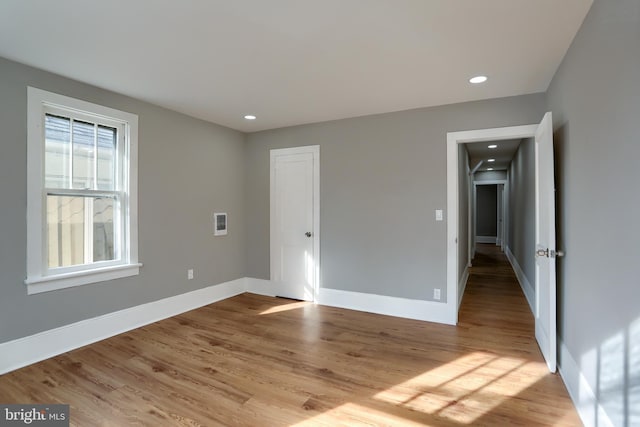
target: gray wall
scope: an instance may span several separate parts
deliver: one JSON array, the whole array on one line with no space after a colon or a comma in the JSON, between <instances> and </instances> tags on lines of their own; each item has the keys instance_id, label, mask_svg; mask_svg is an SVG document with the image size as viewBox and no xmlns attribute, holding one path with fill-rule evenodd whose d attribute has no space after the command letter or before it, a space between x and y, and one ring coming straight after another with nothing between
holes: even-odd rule
<instances>
[{"instance_id":1,"label":"gray wall","mask_svg":"<svg viewBox=\"0 0 640 427\"><path fill-rule=\"evenodd\" d=\"M497 185L478 185L476 188L476 236L497 237Z\"/></svg>"},{"instance_id":2,"label":"gray wall","mask_svg":"<svg viewBox=\"0 0 640 427\"><path fill-rule=\"evenodd\" d=\"M0 343L77 321L245 276L244 197L244 134L93 87L9 61L0 59L0 188ZM26 111L27 85L134 113L139 116L139 259L144 265L139 276L28 296L24 283L26 264ZM212 214L216 209L229 213L229 236L214 238L212 232ZM186 281L186 268L195 268L195 280Z\"/></svg>"},{"instance_id":3,"label":"gray wall","mask_svg":"<svg viewBox=\"0 0 640 427\"><path fill-rule=\"evenodd\" d=\"M248 134L246 155L247 271L250 277L269 279L269 149L320 144L321 242L321 286L328 288L425 300L431 300L434 288L442 288L442 301L446 301L446 221L436 222L433 215L436 209L446 209L446 132L537 123L544 113L544 94L529 95L414 110L292 127Z\"/></svg>"},{"instance_id":4,"label":"gray wall","mask_svg":"<svg viewBox=\"0 0 640 427\"><path fill-rule=\"evenodd\" d=\"M509 172L508 201L509 205L508 238L507 236L508 247L532 287L531 291L533 295L535 284L535 173L534 142L533 138L523 139L510 165Z\"/></svg>"},{"instance_id":5,"label":"gray wall","mask_svg":"<svg viewBox=\"0 0 640 427\"><path fill-rule=\"evenodd\" d=\"M559 335L568 353L561 353L560 365L570 364L569 356L575 360L596 395L597 400L616 426L640 426L640 281L637 267L640 256L640 198L639 194L640 172L640 140L638 127L640 113L640 2L633 0L604 1L596 0L548 89L548 107L554 114L559 247L566 250L566 256L559 260L558 291ZM573 385L578 384L576 374L568 378Z\"/></svg>"},{"instance_id":6,"label":"gray wall","mask_svg":"<svg viewBox=\"0 0 640 427\"><path fill-rule=\"evenodd\" d=\"M482 181L503 180L507 180L507 171L479 171L474 174L474 181Z\"/></svg>"}]
</instances>

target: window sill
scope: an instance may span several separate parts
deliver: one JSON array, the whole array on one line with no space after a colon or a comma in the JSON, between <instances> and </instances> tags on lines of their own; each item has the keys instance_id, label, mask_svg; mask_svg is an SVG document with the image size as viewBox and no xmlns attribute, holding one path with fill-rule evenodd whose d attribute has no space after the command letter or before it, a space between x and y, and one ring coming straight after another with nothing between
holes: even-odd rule
<instances>
[{"instance_id":1,"label":"window sill","mask_svg":"<svg viewBox=\"0 0 640 427\"><path fill-rule=\"evenodd\" d=\"M49 276L30 277L25 280L27 287L27 293L30 295L89 284L137 275L142 264L138 263L107 267L85 271L74 272Z\"/></svg>"}]
</instances>

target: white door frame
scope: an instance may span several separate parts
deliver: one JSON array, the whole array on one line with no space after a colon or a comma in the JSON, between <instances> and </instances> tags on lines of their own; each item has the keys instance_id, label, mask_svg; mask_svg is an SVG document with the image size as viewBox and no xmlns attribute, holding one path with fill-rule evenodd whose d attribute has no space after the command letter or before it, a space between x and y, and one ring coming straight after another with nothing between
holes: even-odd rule
<instances>
[{"instance_id":1,"label":"white door frame","mask_svg":"<svg viewBox=\"0 0 640 427\"><path fill-rule=\"evenodd\" d=\"M313 286L313 302L317 302L320 285L320 195L319 187L320 179L320 149L319 145L314 145L270 150L270 236L276 228L275 207L275 183L273 177L275 170L275 156L281 154L288 155L309 153L313 155L313 229L312 231L314 257ZM272 285L274 285L273 276L273 264L274 258L273 253L274 248L270 242L270 273ZM277 295L277 290L274 290L274 295ZM274 238L270 237L270 241L272 242Z\"/></svg>"},{"instance_id":2,"label":"white door frame","mask_svg":"<svg viewBox=\"0 0 640 427\"><path fill-rule=\"evenodd\" d=\"M459 226L458 222L459 208L459 185L458 144L515 139L531 138L535 136L538 124L454 132L447 132L447 306L448 316L453 324L457 324L458 314L458 242Z\"/></svg>"}]
</instances>

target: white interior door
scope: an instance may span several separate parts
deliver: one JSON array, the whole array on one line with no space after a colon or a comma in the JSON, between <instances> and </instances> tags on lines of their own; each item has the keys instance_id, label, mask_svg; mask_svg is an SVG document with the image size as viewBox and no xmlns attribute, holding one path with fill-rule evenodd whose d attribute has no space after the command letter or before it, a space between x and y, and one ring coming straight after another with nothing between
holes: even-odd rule
<instances>
[{"instance_id":1,"label":"white interior door","mask_svg":"<svg viewBox=\"0 0 640 427\"><path fill-rule=\"evenodd\" d=\"M536 230L535 234L536 254L536 284L535 335L543 355L551 372L556 372L556 279L555 202L552 113L547 111L537 130L535 136L535 210Z\"/></svg>"},{"instance_id":2,"label":"white interior door","mask_svg":"<svg viewBox=\"0 0 640 427\"><path fill-rule=\"evenodd\" d=\"M315 300L318 274L318 153L318 146L271 150L271 280L275 287L274 291L276 295L295 299L311 301Z\"/></svg>"}]
</instances>

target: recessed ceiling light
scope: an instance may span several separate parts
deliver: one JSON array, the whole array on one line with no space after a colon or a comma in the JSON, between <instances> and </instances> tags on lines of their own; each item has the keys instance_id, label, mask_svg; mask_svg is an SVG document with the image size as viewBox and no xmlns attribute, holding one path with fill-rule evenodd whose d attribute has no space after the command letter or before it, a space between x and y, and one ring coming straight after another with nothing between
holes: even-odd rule
<instances>
[{"instance_id":1,"label":"recessed ceiling light","mask_svg":"<svg viewBox=\"0 0 640 427\"><path fill-rule=\"evenodd\" d=\"M495 159L491 158L492 159L488 159L488 162L495 162Z\"/></svg>"},{"instance_id":2,"label":"recessed ceiling light","mask_svg":"<svg viewBox=\"0 0 640 427\"><path fill-rule=\"evenodd\" d=\"M493 168L487 168L488 171L492 171L495 169Z\"/></svg>"},{"instance_id":3,"label":"recessed ceiling light","mask_svg":"<svg viewBox=\"0 0 640 427\"><path fill-rule=\"evenodd\" d=\"M495 144L490 145L488 147L489 149L493 149L497 148L497 145Z\"/></svg>"},{"instance_id":4,"label":"recessed ceiling light","mask_svg":"<svg viewBox=\"0 0 640 427\"><path fill-rule=\"evenodd\" d=\"M481 83L486 82L488 78L487 77L483 75L481 75L473 77L468 81L473 84L477 84Z\"/></svg>"},{"instance_id":5,"label":"recessed ceiling light","mask_svg":"<svg viewBox=\"0 0 640 427\"><path fill-rule=\"evenodd\" d=\"M244 119L249 120L255 120L257 117L254 115L246 115L245 114Z\"/></svg>"}]
</instances>

